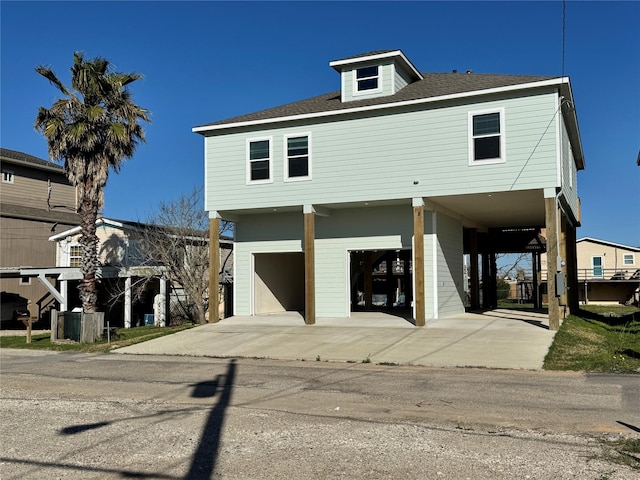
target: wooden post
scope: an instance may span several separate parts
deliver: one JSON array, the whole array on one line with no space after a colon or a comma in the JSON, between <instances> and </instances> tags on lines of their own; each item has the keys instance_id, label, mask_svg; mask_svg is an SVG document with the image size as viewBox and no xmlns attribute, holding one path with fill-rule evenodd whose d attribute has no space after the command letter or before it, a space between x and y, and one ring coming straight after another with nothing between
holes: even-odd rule
<instances>
[{"instance_id":1,"label":"wooden post","mask_svg":"<svg viewBox=\"0 0 640 480\"><path fill-rule=\"evenodd\" d=\"M315 324L316 317L315 304L315 216L314 212L304 213L304 260L305 282L305 308L304 320L307 325Z\"/></svg>"},{"instance_id":2,"label":"wooden post","mask_svg":"<svg viewBox=\"0 0 640 480\"><path fill-rule=\"evenodd\" d=\"M568 225L567 234L567 256L566 260L567 264L567 280L568 290L567 294L568 298L569 312L572 314L576 314L579 309L579 287L577 271L576 228L574 225Z\"/></svg>"},{"instance_id":3,"label":"wooden post","mask_svg":"<svg viewBox=\"0 0 640 480\"><path fill-rule=\"evenodd\" d=\"M217 323L219 320L219 300L220 244L220 218L216 216L215 218L210 218L209 239L209 305L208 310L209 314L208 323Z\"/></svg>"},{"instance_id":4,"label":"wooden post","mask_svg":"<svg viewBox=\"0 0 640 480\"><path fill-rule=\"evenodd\" d=\"M415 289L414 295L415 315L415 326L425 326L425 292L424 241L424 205L413 206L413 211L414 235L413 270Z\"/></svg>"},{"instance_id":5,"label":"wooden post","mask_svg":"<svg viewBox=\"0 0 640 480\"><path fill-rule=\"evenodd\" d=\"M477 229L472 228L469 229L470 261L470 306L472 310L476 310L480 308L479 297L479 273L478 250L478 240Z\"/></svg>"},{"instance_id":6,"label":"wooden post","mask_svg":"<svg viewBox=\"0 0 640 480\"><path fill-rule=\"evenodd\" d=\"M540 255L536 252L532 252L532 291L533 308L537 309L541 308L540 302L539 291L538 256Z\"/></svg>"},{"instance_id":7,"label":"wooden post","mask_svg":"<svg viewBox=\"0 0 640 480\"><path fill-rule=\"evenodd\" d=\"M560 267L561 272L565 275L565 290L561 294L559 301L559 303L567 308L568 304L567 288L569 285L569 278L567 274L567 221L566 216L559 212L560 217L559 220L560 231L559 232L560 243L559 247L560 257L564 260L564 265L561 264Z\"/></svg>"},{"instance_id":8,"label":"wooden post","mask_svg":"<svg viewBox=\"0 0 640 480\"><path fill-rule=\"evenodd\" d=\"M487 309L491 308L490 277L490 263L489 254L484 250L481 256L482 264L482 308ZM485 244L489 242L485 242Z\"/></svg>"},{"instance_id":9,"label":"wooden post","mask_svg":"<svg viewBox=\"0 0 640 480\"><path fill-rule=\"evenodd\" d=\"M556 297L556 280L558 251L557 225L556 223L557 213L556 200L554 196L550 198L545 198L545 215L547 262L547 288L548 306L549 326L550 330L559 330L560 324L560 314L558 297Z\"/></svg>"}]
</instances>

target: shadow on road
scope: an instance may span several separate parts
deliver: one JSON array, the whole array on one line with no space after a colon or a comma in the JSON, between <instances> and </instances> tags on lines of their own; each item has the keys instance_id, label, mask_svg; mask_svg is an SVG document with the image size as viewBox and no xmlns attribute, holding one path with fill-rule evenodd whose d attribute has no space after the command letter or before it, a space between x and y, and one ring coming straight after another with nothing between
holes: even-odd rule
<instances>
[{"instance_id":1,"label":"shadow on road","mask_svg":"<svg viewBox=\"0 0 640 480\"><path fill-rule=\"evenodd\" d=\"M212 397L219 394L218 401L209 414L197 448L193 456L191 466L184 480L209 480L214 471L219 449L225 416L225 411L230 402L234 381L236 366L236 359L229 363L226 375L220 375L213 381L201 382L195 385L191 397L198 398Z\"/></svg>"}]
</instances>

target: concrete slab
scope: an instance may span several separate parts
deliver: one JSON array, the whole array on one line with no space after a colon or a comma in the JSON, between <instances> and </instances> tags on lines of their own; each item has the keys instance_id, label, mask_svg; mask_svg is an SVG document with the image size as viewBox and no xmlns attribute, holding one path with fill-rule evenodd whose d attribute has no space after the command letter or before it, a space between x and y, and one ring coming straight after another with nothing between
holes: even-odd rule
<instances>
[{"instance_id":1,"label":"concrete slab","mask_svg":"<svg viewBox=\"0 0 640 480\"><path fill-rule=\"evenodd\" d=\"M416 327L403 318L377 312L353 314L351 318L319 318L315 325L306 325L298 313L227 318L216 324L208 324L146 342L114 350L121 354L147 354L280 359L290 360L385 363L450 367L476 367L518 369L541 369L544 358L556 333L548 329L548 320L545 314L513 310L493 310L482 314L466 313L459 316L428 321L426 327Z\"/></svg>"}]
</instances>

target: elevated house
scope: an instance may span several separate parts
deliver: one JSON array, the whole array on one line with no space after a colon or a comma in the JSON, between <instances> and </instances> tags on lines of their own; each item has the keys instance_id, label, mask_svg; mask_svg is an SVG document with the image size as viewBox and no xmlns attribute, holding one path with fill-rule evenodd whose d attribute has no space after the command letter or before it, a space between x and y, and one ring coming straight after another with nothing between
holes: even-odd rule
<instances>
[{"instance_id":1,"label":"elevated house","mask_svg":"<svg viewBox=\"0 0 640 480\"><path fill-rule=\"evenodd\" d=\"M640 248L588 237L577 239L577 258L579 293L580 303L611 304L638 304L640 300Z\"/></svg>"},{"instance_id":2,"label":"elevated house","mask_svg":"<svg viewBox=\"0 0 640 480\"><path fill-rule=\"evenodd\" d=\"M179 303L190 302L181 285L169 282L164 270L165 266L157 259L149 258L150 252L145 252L143 245L156 235L171 236L171 228L160 229L143 223L99 217L96 232L99 241L98 254L101 266L98 275L100 279L99 298L102 308L106 308L111 325L124 327L139 326L150 324L165 325L171 315L179 315ZM77 287L82 277L80 269L82 251L80 242L81 228L77 226L49 237L56 246L56 272L60 295L63 299L60 306L60 311L67 311L82 306ZM231 282L232 243L229 238L223 237L219 241L219 249L222 283ZM207 232L191 232L187 238L181 230L181 238L193 245L209 242Z\"/></svg>"},{"instance_id":3,"label":"elevated house","mask_svg":"<svg viewBox=\"0 0 640 480\"><path fill-rule=\"evenodd\" d=\"M212 252L218 248L216 240L220 219L234 220L234 315L258 315L300 310L309 325L319 317L348 318L360 310L405 311L419 327L429 320L464 313L464 252L471 254L468 270L472 306L491 306L491 285L495 285L495 255L506 242L505 250L525 249L545 227L551 297L549 306L550 328L559 328L559 303L568 300L577 307L577 298L566 298L566 284L576 284L575 239L580 220L576 173L585 166L570 81L568 77L420 72L401 50L384 50L335 60L328 65L336 71L339 90L273 108L192 128L204 138L205 178L205 208L209 212ZM507 241L513 231L528 232L516 241ZM482 284L487 291L480 295L480 269L486 277Z\"/></svg>"},{"instance_id":4,"label":"elevated house","mask_svg":"<svg viewBox=\"0 0 640 480\"><path fill-rule=\"evenodd\" d=\"M0 289L13 297L20 297L27 305L33 321L45 317L52 308L57 307L57 300L50 292L48 287L56 280L49 275L27 276L21 274L21 270L31 267L52 267L56 265L56 252L55 245L48 241L49 236L79 224L79 219L76 213L76 190L67 179L61 166L46 160L18 151L0 148L0 166L1 170L0 191ZM5 318L4 313L11 316L12 312L3 308L3 322L12 318Z\"/></svg>"}]
</instances>

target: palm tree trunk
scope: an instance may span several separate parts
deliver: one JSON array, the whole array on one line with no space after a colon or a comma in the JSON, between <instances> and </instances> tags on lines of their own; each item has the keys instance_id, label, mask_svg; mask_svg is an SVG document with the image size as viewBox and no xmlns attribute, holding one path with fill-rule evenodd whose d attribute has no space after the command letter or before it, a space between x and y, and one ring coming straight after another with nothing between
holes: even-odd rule
<instances>
[{"instance_id":1,"label":"palm tree trunk","mask_svg":"<svg viewBox=\"0 0 640 480\"><path fill-rule=\"evenodd\" d=\"M93 313L97 311L97 300L96 271L99 266L98 257L98 239L96 233L96 223L98 211L99 196L91 193L90 189L86 189L82 194L80 201L78 213L80 217L81 229L81 235L80 242L83 256L81 269L83 277L82 281L79 287L83 310L86 313Z\"/></svg>"}]
</instances>

